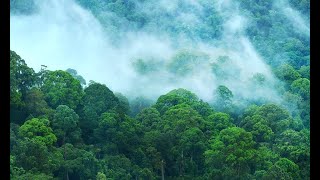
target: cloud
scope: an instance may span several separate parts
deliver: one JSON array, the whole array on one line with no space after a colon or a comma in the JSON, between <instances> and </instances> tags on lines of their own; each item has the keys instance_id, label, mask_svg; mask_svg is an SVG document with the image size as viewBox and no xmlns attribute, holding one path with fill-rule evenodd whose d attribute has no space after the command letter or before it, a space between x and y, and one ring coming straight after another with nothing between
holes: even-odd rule
<instances>
[{"instance_id":1,"label":"cloud","mask_svg":"<svg viewBox=\"0 0 320 180\"><path fill-rule=\"evenodd\" d=\"M58 0L54 1L37 1L41 11L33 15L23 16L11 15L10 29L10 49L15 51L26 60L27 64L38 71L41 64L47 65L50 70L73 68L87 80L92 80L103 83L116 92L120 92L129 97L144 95L153 99L175 88L185 88L194 92L201 98L207 101L213 101L213 93L217 86L223 84L230 88L237 97L235 98L253 100L266 97L271 101L281 101L275 89L277 81L273 76L269 68L257 52L244 32L250 20L239 12L237 4L230 1L217 1L213 6L223 21L223 30L222 37L210 41L206 41L193 37L192 33L199 30L198 26L204 23L205 8L202 4L192 0L184 1L182 5L191 8L193 11L180 11L181 1L171 1L167 6L163 5L170 1L162 0L159 4L150 1L137 5L145 15L149 17L151 23L139 30L127 29L120 25L116 31L111 31L113 22L117 20L124 20L111 12L103 12L106 26L102 26L92 13L84 9L72 0ZM169 66L179 54L183 57L183 52L189 52L189 56L201 58L205 60L182 62L181 67L193 69L184 75L175 74L169 70ZM133 63L140 58L145 63L152 61L157 61L157 70L146 74L141 74L134 68ZM262 73L266 78L266 86L252 86L252 77L257 73ZM223 68L223 72L230 75L226 80L212 72L212 63L216 63ZM219 64L217 59L222 56L228 56L231 64L227 65ZM163 13L158 9L165 9L171 16L154 17L152 12ZM179 32L175 34L165 29L173 25L181 25ZM155 24L157 20L168 24Z\"/></svg>"}]
</instances>

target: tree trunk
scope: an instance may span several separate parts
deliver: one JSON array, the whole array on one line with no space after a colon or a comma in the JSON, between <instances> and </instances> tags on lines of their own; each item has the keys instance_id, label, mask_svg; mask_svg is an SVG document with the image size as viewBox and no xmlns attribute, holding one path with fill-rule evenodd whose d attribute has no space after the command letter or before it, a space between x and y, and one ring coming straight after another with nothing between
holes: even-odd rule
<instances>
[{"instance_id":1,"label":"tree trunk","mask_svg":"<svg viewBox=\"0 0 320 180\"><path fill-rule=\"evenodd\" d=\"M164 161L162 160L161 164L161 168L162 180L164 180Z\"/></svg>"},{"instance_id":2,"label":"tree trunk","mask_svg":"<svg viewBox=\"0 0 320 180\"><path fill-rule=\"evenodd\" d=\"M64 148L64 161L66 161L66 145ZM69 180L68 170L66 167L66 179ZM65 143L65 138L66 134L64 134L63 141L63 146Z\"/></svg>"},{"instance_id":3,"label":"tree trunk","mask_svg":"<svg viewBox=\"0 0 320 180\"><path fill-rule=\"evenodd\" d=\"M66 172L67 180L69 180L68 170L66 170Z\"/></svg>"}]
</instances>

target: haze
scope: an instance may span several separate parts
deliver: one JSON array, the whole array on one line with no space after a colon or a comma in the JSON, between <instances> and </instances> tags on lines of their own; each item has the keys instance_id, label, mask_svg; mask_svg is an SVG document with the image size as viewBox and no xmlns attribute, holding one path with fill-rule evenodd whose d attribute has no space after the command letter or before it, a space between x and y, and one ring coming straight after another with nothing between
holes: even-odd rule
<instances>
[{"instance_id":1,"label":"haze","mask_svg":"<svg viewBox=\"0 0 320 180\"><path fill-rule=\"evenodd\" d=\"M134 97L142 95L153 99L175 88L185 88L194 92L201 98L207 101L214 100L213 91L220 85L226 85L238 99L256 100L262 98L272 102L282 102L281 98L276 91L274 87L283 85L274 76L269 67L255 48L245 32L251 21L248 16L241 14L237 2L226 0L218 0L211 4L222 19L223 23L221 38L205 41L197 36L193 36L188 29L192 29L207 20L203 18L203 4L192 0L184 1L183 5L191 7L192 11L184 12L178 11L180 1L173 1L163 0L159 2L148 1L137 5L143 12L148 14L150 21L144 28L138 29L122 24L115 28L104 28L100 21L89 11L83 8L72 0L57 0L53 1L36 1L40 11L31 15L10 15L10 49L15 51L24 59L28 65L38 71L43 63L50 70L65 70L69 68L76 69L87 81L92 80L106 84L111 90L122 93L127 96ZM202 54L206 59L192 67L192 72L182 76L172 73L167 68L174 56L185 51ZM175 17L169 20L179 24L186 29L185 33L173 34L166 30L166 25L161 26L161 20L167 19L157 19L153 14L166 13ZM298 26L308 36L309 27L295 10L287 5L283 10L285 15L290 19L294 26ZM217 59L222 56L228 56L230 60L229 65L223 66L225 72L232 75L225 80L211 72L211 63L217 63ZM144 74L139 73L132 65L137 59L141 59L158 63L157 70ZM256 73L261 73L267 78L263 86L258 86L253 83L252 78ZM122 18L111 12L101 12L103 16L108 17L110 21L103 22L108 24L114 21L123 22Z\"/></svg>"}]
</instances>

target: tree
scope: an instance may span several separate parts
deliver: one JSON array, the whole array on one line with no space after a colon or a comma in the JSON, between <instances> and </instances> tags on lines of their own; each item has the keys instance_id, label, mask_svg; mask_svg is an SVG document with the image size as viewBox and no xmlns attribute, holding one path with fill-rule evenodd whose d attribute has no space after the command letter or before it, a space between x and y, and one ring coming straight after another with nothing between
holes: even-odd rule
<instances>
[{"instance_id":1,"label":"tree","mask_svg":"<svg viewBox=\"0 0 320 180\"><path fill-rule=\"evenodd\" d=\"M69 68L65 71L72 75L72 77L73 77L78 80L80 81L81 85L86 85L86 80L80 75L78 75L77 71L74 69Z\"/></svg>"},{"instance_id":2,"label":"tree","mask_svg":"<svg viewBox=\"0 0 320 180\"><path fill-rule=\"evenodd\" d=\"M43 92L40 89L36 88L32 88L31 90L26 93L25 101L26 109L27 113L30 114L35 117L47 115L49 118L52 113L53 115L53 110L50 108L45 100L45 96Z\"/></svg>"},{"instance_id":3,"label":"tree","mask_svg":"<svg viewBox=\"0 0 320 180\"><path fill-rule=\"evenodd\" d=\"M161 113L159 114L163 114L171 107L180 104L185 103L189 105L190 105L199 101L199 98L193 93L185 89L179 88L180 89L175 89L166 94L159 97L155 105L153 106Z\"/></svg>"},{"instance_id":4,"label":"tree","mask_svg":"<svg viewBox=\"0 0 320 180\"><path fill-rule=\"evenodd\" d=\"M259 142L257 143L264 142L272 142L271 139L272 141L274 137L274 133L272 130L269 126L268 123L262 116L258 115L254 115L252 116L248 116L244 119L241 121L240 126L241 127L245 129L246 131L251 132L254 138L255 142Z\"/></svg>"},{"instance_id":5,"label":"tree","mask_svg":"<svg viewBox=\"0 0 320 180\"><path fill-rule=\"evenodd\" d=\"M268 169L268 171L264 174L263 179L301 179L299 175L299 166L297 165L293 162L286 158L281 158L281 159Z\"/></svg>"},{"instance_id":6,"label":"tree","mask_svg":"<svg viewBox=\"0 0 320 180\"><path fill-rule=\"evenodd\" d=\"M281 80L290 84L291 83L295 80L301 77L301 76L298 71L295 70L292 66L288 64L285 64L281 66L276 69L275 72L276 76Z\"/></svg>"},{"instance_id":7,"label":"tree","mask_svg":"<svg viewBox=\"0 0 320 180\"><path fill-rule=\"evenodd\" d=\"M65 105L59 105L56 109L53 120L52 121L52 127L58 139L58 143L60 147L61 146L66 143L76 144L80 142L81 142L81 131L79 127L79 117L74 111L74 110Z\"/></svg>"},{"instance_id":8,"label":"tree","mask_svg":"<svg viewBox=\"0 0 320 180\"><path fill-rule=\"evenodd\" d=\"M308 66L301 66L300 70L299 68L299 73L300 73L302 78L306 78L310 80L310 65Z\"/></svg>"},{"instance_id":9,"label":"tree","mask_svg":"<svg viewBox=\"0 0 320 180\"><path fill-rule=\"evenodd\" d=\"M99 116L103 113L108 111L109 110L114 108L119 104L119 100L118 99L109 88L105 85L97 83L92 83L84 90L85 94L83 97L83 105L86 107L94 108L92 110Z\"/></svg>"},{"instance_id":10,"label":"tree","mask_svg":"<svg viewBox=\"0 0 320 180\"><path fill-rule=\"evenodd\" d=\"M275 134L275 135L279 134L284 131L284 130L293 126L293 120L288 111L282 107L278 105L274 104L265 104L261 106L252 106L247 109L243 115L243 119L244 119L249 116L251 116L251 117L243 122L242 125L251 120L254 115L260 115L253 118L260 121L259 119L265 119L260 122L263 123L259 125L260 127L257 126L256 128L262 128L268 131L272 134L268 129L266 126L270 127L271 129Z\"/></svg>"},{"instance_id":11,"label":"tree","mask_svg":"<svg viewBox=\"0 0 320 180\"><path fill-rule=\"evenodd\" d=\"M56 170L60 167L60 164L62 160L62 154L56 151L53 146L57 139L55 135L53 134L52 130L49 126L49 121L46 119L40 119L34 118L27 121L19 128L19 136L22 137L13 148L13 154L16 155L17 161L17 166L22 168L27 171L37 172L41 172L50 175Z\"/></svg>"},{"instance_id":12,"label":"tree","mask_svg":"<svg viewBox=\"0 0 320 180\"><path fill-rule=\"evenodd\" d=\"M206 163L207 167L211 167L207 170L211 178L241 178L247 177L251 170L250 165L255 162L256 151L254 148L255 143L252 139L252 134L239 127L231 127L221 131L218 136L214 137L211 142L210 149L205 151Z\"/></svg>"},{"instance_id":13,"label":"tree","mask_svg":"<svg viewBox=\"0 0 320 180\"><path fill-rule=\"evenodd\" d=\"M295 93L300 95L300 96L306 100L308 100L310 97L310 81L308 79L304 78L300 78L292 82L291 86L291 90Z\"/></svg>"},{"instance_id":14,"label":"tree","mask_svg":"<svg viewBox=\"0 0 320 180\"><path fill-rule=\"evenodd\" d=\"M117 132L119 131L120 118L118 114L114 112L106 112L101 115L98 126L94 131L94 136L96 139L95 143L96 142L103 144L106 140L107 143L116 143L117 139L116 141ZM111 148L108 149L111 150Z\"/></svg>"},{"instance_id":15,"label":"tree","mask_svg":"<svg viewBox=\"0 0 320 180\"><path fill-rule=\"evenodd\" d=\"M60 176L60 178L73 179L78 179L82 178L87 179L94 179L96 176L98 163L92 152L87 151L84 149L80 149L73 146L72 144L67 143L60 147L59 149L62 154L65 154L64 159L64 160L61 164L62 168L59 172Z\"/></svg>"},{"instance_id":16,"label":"tree","mask_svg":"<svg viewBox=\"0 0 320 180\"><path fill-rule=\"evenodd\" d=\"M96 180L107 180L106 175L104 173L100 172L99 171L96 177Z\"/></svg>"},{"instance_id":17,"label":"tree","mask_svg":"<svg viewBox=\"0 0 320 180\"><path fill-rule=\"evenodd\" d=\"M117 110L119 111L123 117L123 113L119 107L119 101L118 99L108 87L102 84L96 83L90 83L88 87L84 90L85 93L82 100L83 106L83 110L80 115L82 117L80 120L80 126L82 130L83 134L83 139L87 141L91 141L93 136L93 130L97 128L99 123L99 118L101 114L112 110Z\"/></svg>"},{"instance_id":18,"label":"tree","mask_svg":"<svg viewBox=\"0 0 320 180\"><path fill-rule=\"evenodd\" d=\"M274 149L283 157L287 158L294 162L298 164L301 169L302 176L310 176L309 172L310 168L310 131L306 129L304 129L300 131L296 131L289 129L280 134L280 135L276 140L276 144L274 145Z\"/></svg>"},{"instance_id":19,"label":"tree","mask_svg":"<svg viewBox=\"0 0 320 180\"><path fill-rule=\"evenodd\" d=\"M201 65L205 60L209 58L209 56L208 55L204 53L194 52L183 50L174 55L167 66L169 71L170 72L175 74L179 76L185 76L191 74L195 70L193 69Z\"/></svg>"},{"instance_id":20,"label":"tree","mask_svg":"<svg viewBox=\"0 0 320 180\"><path fill-rule=\"evenodd\" d=\"M198 112L193 109L188 105L184 103L183 104L179 104L174 106L167 110L163 116L163 121L159 124L163 132L172 131L172 130L177 134L181 133L188 129L192 127L197 127L204 128L203 119L199 114Z\"/></svg>"},{"instance_id":21,"label":"tree","mask_svg":"<svg viewBox=\"0 0 320 180\"><path fill-rule=\"evenodd\" d=\"M17 54L13 51L10 50L10 93L13 97L17 91L22 93L22 95L24 95L28 89L32 87L35 83L36 79L35 73L33 69L28 67L24 60Z\"/></svg>"},{"instance_id":22,"label":"tree","mask_svg":"<svg viewBox=\"0 0 320 180\"><path fill-rule=\"evenodd\" d=\"M73 78L70 74L66 72L61 70L59 70L55 71L49 72L45 78L43 86L41 88L45 95L45 98L47 102L50 106L51 107L55 109L56 108L60 105L66 105L71 108L74 109L78 106L83 95L82 86L81 88L80 82L76 79Z\"/></svg>"},{"instance_id":23,"label":"tree","mask_svg":"<svg viewBox=\"0 0 320 180\"><path fill-rule=\"evenodd\" d=\"M203 164L203 160L201 156L204 146L203 140L205 139L202 131L205 127L204 121L197 111L196 111L190 106L185 103L183 103L171 107L166 111L162 117L163 120L159 123L158 129L160 129L161 133L158 137L158 141L162 142L157 144L163 147L157 147L166 164L165 168L165 172L169 175L174 176L184 176L184 174L198 174L201 172L200 168ZM184 172L187 168L188 172ZM199 141L197 143L194 141Z\"/></svg>"},{"instance_id":24,"label":"tree","mask_svg":"<svg viewBox=\"0 0 320 180\"><path fill-rule=\"evenodd\" d=\"M232 91L227 88L227 87L223 85L219 85L215 91L214 92L214 96L215 100L214 105L215 109L219 110L220 111L229 112L233 110L234 108L232 103L233 95Z\"/></svg>"},{"instance_id":25,"label":"tree","mask_svg":"<svg viewBox=\"0 0 320 180\"><path fill-rule=\"evenodd\" d=\"M157 110L157 109L150 107L151 108L146 108L141 111L136 117L136 118L140 123L141 121L142 126L144 127L146 132L157 129L158 123L160 123L161 119L160 114Z\"/></svg>"},{"instance_id":26,"label":"tree","mask_svg":"<svg viewBox=\"0 0 320 180\"><path fill-rule=\"evenodd\" d=\"M49 126L49 120L47 119L42 119L34 118L30 120L27 120L19 129L19 136L26 138L33 139L34 139L38 142L42 143L42 144L47 146L52 145L57 141L57 139L51 128Z\"/></svg>"},{"instance_id":27,"label":"tree","mask_svg":"<svg viewBox=\"0 0 320 180\"><path fill-rule=\"evenodd\" d=\"M233 123L233 119L228 114L220 112L218 112L209 116L207 119L211 125L212 131L216 133L214 134L218 134L221 130L226 129L226 128L236 126Z\"/></svg>"},{"instance_id":28,"label":"tree","mask_svg":"<svg viewBox=\"0 0 320 180\"><path fill-rule=\"evenodd\" d=\"M129 114L130 112L130 107L128 99L122 94L120 93L115 93L114 95L118 98L119 102L119 107L124 114Z\"/></svg>"},{"instance_id":29,"label":"tree","mask_svg":"<svg viewBox=\"0 0 320 180\"><path fill-rule=\"evenodd\" d=\"M10 121L12 122L19 123L19 124L23 123L25 119L28 115L26 112L25 107L25 101L24 103L26 93L30 88L34 86L37 78L33 69L28 67L24 60L17 54L13 51L10 50Z\"/></svg>"}]
</instances>

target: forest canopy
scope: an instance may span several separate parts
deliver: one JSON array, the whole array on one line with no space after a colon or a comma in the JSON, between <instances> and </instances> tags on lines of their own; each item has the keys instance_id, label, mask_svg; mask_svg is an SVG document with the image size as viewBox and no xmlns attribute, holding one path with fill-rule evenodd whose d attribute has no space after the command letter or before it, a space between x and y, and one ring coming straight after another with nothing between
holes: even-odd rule
<instances>
[{"instance_id":1,"label":"forest canopy","mask_svg":"<svg viewBox=\"0 0 320 180\"><path fill-rule=\"evenodd\" d=\"M10 60L10 178L16 179L168 179L310 179L310 23L309 0L253 1L168 0L153 1L141 0L96 0L88 1L80 0L54 1L46 3L35 0L10 0L11 31Z\"/></svg>"}]
</instances>

